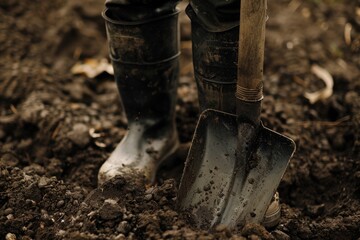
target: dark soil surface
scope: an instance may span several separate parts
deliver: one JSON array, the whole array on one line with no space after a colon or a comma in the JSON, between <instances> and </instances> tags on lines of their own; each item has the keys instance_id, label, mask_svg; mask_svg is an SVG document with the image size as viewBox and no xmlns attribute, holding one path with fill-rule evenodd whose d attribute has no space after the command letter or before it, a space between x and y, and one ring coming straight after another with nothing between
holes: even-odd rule
<instances>
[{"instance_id":1,"label":"dark soil surface","mask_svg":"<svg viewBox=\"0 0 360 240\"><path fill-rule=\"evenodd\" d=\"M188 20L182 15L182 69L178 92L177 120L182 146L178 156L178 166L170 170L159 172L157 186L146 185L142 176L121 176L97 189L97 171L126 132L126 120L122 112L113 76L103 73L93 78L73 74L71 70L74 65L87 59L107 59L107 50L104 23L100 15L103 5L101 0L72 1L68 0L38 1L0 0L0 235L0 239L254 239L360 239L360 2L356 0L339 1L331 0L287 0L269 1L269 18L267 28L265 67L265 95L262 118L266 126L293 138L298 146L279 188L282 210L281 223L274 229L268 230L256 225L249 225L240 231L232 232L220 226L212 233L194 228L185 215L175 209L177 188L188 146L197 121L198 109L195 84L192 76L191 49ZM334 86L331 96L312 103L304 96L304 92L315 92L325 87L324 83L311 70L313 65L318 65L333 76Z\"/></svg>"}]
</instances>

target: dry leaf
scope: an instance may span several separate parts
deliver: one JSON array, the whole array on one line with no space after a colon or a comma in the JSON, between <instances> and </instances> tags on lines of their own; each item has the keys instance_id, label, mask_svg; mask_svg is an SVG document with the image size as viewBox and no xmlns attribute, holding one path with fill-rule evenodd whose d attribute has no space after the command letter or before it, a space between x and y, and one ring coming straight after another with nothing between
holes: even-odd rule
<instances>
[{"instance_id":1,"label":"dry leaf","mask_svg":"<svg viewBox=\"0 0 360 240\"><path fill-rule=\"evenodd\" d=\"M106 144L98 141L95 141L95 145L101 148L106 148Z\"/></svg>"},{"instance_id":2,"label":"dry leaf","mask_svg":"<svg viewBox=\"0 0 360 240\"><path fill-rule=\"evenodd\" d=\"M348 46L351 45L352 39L351 41L351 37L352 25L350 23L346 23L344 29L344 36L345 42Z\"/></svg>"},{"instance_id":3,"label":"dry leaf","mask_svg":"<svg viewBox=\"0 0 360 240\"><path fill-rule=\"evenodd\" d=\"M319 78L324 81L325 85L325 88L321 90L312 93L306 92L303 96L309 100L311 104L313 104L320 100L324 100L330 97L333 93L333 88L334 82L332 77L330 73L325 69L317 65L312 65L311 70L311 72L317 76Z\"/></svg>"},{"instance_id":4,"label":"dry leaf","mask_svg":"<svg viewBox=\"0 0 360 240\"><path fill-rule=\"evenodd\" d=\"M104 72L106 72L111 75L115 74L114 73L112 65L108 61L107 59L86 59L85 61L81 63L77 63L72 67L71 72L74 74L83 74L90 78L93 78L99 75Z\"/></svg>"}]
</instances>

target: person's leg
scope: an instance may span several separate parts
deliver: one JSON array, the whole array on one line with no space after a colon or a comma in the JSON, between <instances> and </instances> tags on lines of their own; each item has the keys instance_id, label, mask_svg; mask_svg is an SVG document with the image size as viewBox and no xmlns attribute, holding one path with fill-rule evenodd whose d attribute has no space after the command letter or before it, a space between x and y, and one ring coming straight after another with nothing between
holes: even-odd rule
<instances>
[{"instance_id":1,"label":"person's leg","mask_svg":"<svg viewBox=\"0 0 360 240\"><path fill-rule=\"evenodd\" d=\"M125 21L129 23L135 23L139 21L148 21L156 18L161 17L177 12L176 7L177 3L181 0L105 0L105 10L112 12L111 19L114 20Z\"/></svg>"},{"instance_id":2,"label":"person's leg","mask_svg":"<svg viewBox=\"0 0 360 240\"><path fill-rule=\"evenodd\" d=\"M210 32L224 32L239 26L240 0L190 0L191 8L194 14L191 18L193 21L195 16L199 24L205 29Z\"/></svg>"},{"instance_id":3,"label":"person's leg","mask_svg":"<svg viewBox=\"0 0 360 240\"><path fill-rule=\"evenodd\" d=\"M186 10L187 13L191 20L192 34L192 46L194 73L198 89L198 95L200 106L200 111L210 108L232 113L235 113L235 95L237 74L238 38L239 32L238 25L228 30L217 32L219 31L213 32L206 29L205 26L208 22L204 23L198 16L191 6L189 5ZM201 10L204 11L208 9L206 8Z\"/></svg>"},{"instance_id":4,"label":"person's leg","mask_svg":"<svg viewBox=\"0 0 360 240\"><path fill-rule=\"evenodd\" d=\"M157 168L161 162L174 153L179 145L175 122L175 111L177 82L179 71L179 55L178 12L176 8L177 1L121 0L107 0L103 15L105 19L111 59L114 68L115 78L121 98L123 107L128 120L128 132L101 168L98 176L99 184L117 175L134 170L141 170L150 182L154 181Z\"/></svg>"},{"instance_id":5,"label":"person's leg","mask_svg":"<svg viewBox=\"0 0 360 240\"><path fill-rule=\"evenodd\" d=\"M235 98L237 75L238 47L239 35L240 4L240 0L192 0L186 11L191 20L192 30L193 58L195 79L197 83L200 108L201 112L209 108L235 114L236 113ZM276 193L265 215L263 225L267 227L272 227L278 224L280 217L280 209L278 193Z\"/></svg>"}]
</instances>

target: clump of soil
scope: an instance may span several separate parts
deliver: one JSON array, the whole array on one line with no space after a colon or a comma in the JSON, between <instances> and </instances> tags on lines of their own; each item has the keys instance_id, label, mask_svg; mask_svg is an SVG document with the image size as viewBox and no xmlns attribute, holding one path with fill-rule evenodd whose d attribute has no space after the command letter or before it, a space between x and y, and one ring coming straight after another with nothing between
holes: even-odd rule
<instances>
[{"instance_id":1,"label":"clump of soil","mask_svg":"<svg viewBox=\"0 0 360 240\"><path fill-rule=\"evenodd\" d=\"M122 111L113 77L105 73L93 78L70 73L73 65L89 58L102 59L108 56L104 23L100 14L104 3L96 0L72 1L26 1L2 0L0 4L0 127L0 239L298 239L360 239L360 35L360 2L351 0L337 1L303 1L291 0L269 1L269 19L267 23L263 111L262 118L264 125L294 139L297 145L297 150L279 187L282 210L281 222L276 228L267 230L258 225L247 225L241 230L231 231L220 225L213 232L197 229L192 225L191 217L176 208L176 193L186 154L199 114L191 61L191 44L188 19L182 15L182 41L181 76L179 80L177 111L177 124L182 145L174 168L159 171L156 187L147 185L141 175L135 175L118 177L98 188L97 171L126 132L126 119ZM313 92L323 88L325 84L310 70L314 63L330 73L334 81L332 96L312 104L304 97L304 92Z\"/></svg>"}]
</instances>

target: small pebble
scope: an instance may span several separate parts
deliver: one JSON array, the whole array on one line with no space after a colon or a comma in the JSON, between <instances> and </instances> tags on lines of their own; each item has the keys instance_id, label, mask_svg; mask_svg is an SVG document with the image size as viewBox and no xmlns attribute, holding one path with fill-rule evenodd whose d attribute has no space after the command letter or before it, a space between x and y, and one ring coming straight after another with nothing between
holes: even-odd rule
<instances>
[{"instance_id":1,"label":"small pebble","mask_svg":"<svg viewBox=\"0 0 360 240\"><path fill-rule=\"evenodd\" d=\"M45 177L41 177L39 180L38 185L39 188L43 188L49 184L50 180L50 179Z\"/></svg>"},{"instance_id":2,"label":"small pebble","mask_svg":"<svg viewBox=\"0 0 360 240\"><path fill-rule=\"evenodd\" d=\"M89 205L84 202L81 202L80 206L82 207L80 208L87 208L88 206Z\"/></svg>"},{"instance_id":3,"label":"small pebble","mask_svg":"<svg viewBox=\"0 0 360 240\"><path fill-rule=\"evenodd\" d=\"M127 234L130 230L130 226L128 222L127 221L124 221L120 222L116 230L120 233L125 234Z\"/></svg>"},{"instance_id":4,"label":"small pebble","mask_svg":"<svg viewBox=\"0 0 360 240\"><path fill-rule=\"evenodd\" d=\"M146 194L144 197L145 200L148 201L152 199L152 194Z\"/></svg>"},{"instance_id":5,"label":"small pebble","mask_svg":"<svg viewBox=\"0 0 360 240\"><path fill-rule=\"evenodd\" d=\"M56 205L58 208L63 207L65 202L63 201L65 200L62 200L58 201Z\"/></svg>"},{"instance_id":6,"label":"small pebble","mask_svg":"<svg viewBox=\"0 0 360 240\"><path fill-rule=\"evenodd\" d=\"M154 190L154 187L152 187L148 188L145 192L145 194L152 194Z\"/></svg>"},{"instance_id":7,"label":"small pebble","mask_svg":"<svg viewBox=\"0 0 360 240\"><path fill-rule=\"evenodd\" d=\"M117 202L111 199L107 199L98 211L98 213L101 219L106 220L112 220L117 218L121 218L123 215L124 210L117 204Z\"/></svg>"},{"instance_id":8,"label":"small pebble","mask_svg":"<svg viewBox=\"0 0 360 240\"><path fill-rule=\"evenodd\" d=\"M25 202L26 204L32 206L36 206L36 202L35 201L30 199L26 199Z\"/></svg>"},{"instance_id":9,"label":"small pebble","mask_svg":"<svg viewBox=\"0 0 360 240\"><path fill-rule=\"evenodd\" d=\"M75 225L79 228L83 227L84 222L83 224L83 222L80 222Z\"/></svg>"},{"instance_id":10,"label":"small pebble","mask_svg":"<svg viewBox=\"0 0 360 240\"><path fill-rule=\"evenodd\" d=\"M161 198L159 202L160 205L162 206L167 204L168 202L167 198L165 196Z\"/></svg>"},{"instance_id":11,"label":"small pebble","mask_svg":"<svg viewBox=\"0 0 360 240\"><path fill-rule=\"evenodd\" d=\"M90 136L88 132L88 128L85 124L79 123L78 123L74 125L72 131L70 131L67 135L68 138L74 143L80 147L85 147L90 141Z\"/></svg>"},{"instance_id":12,"label":"small pebble","mask_svg":"<svg viewBox=\"0 0 360 240\"><path fill-rule=\"evenodd\" d=\"M5 237L6 240L16 240L17 239L15 234L11 233L7 233Z\"/></svg>"},{"instance_id":13,"label":"small pebble","mask_svg":"<svg viewBox=\"0 0 360 240\"><path fill-rule=\"evenodd\" d=\"M67 232L63 230L59 230L57 234L57 235L62 236L64 236L66 233Z\"/></svg>"},{"instance_id":14,"label":"small pebble","mask_svg":"<svg viewBox=\"0 0 360 240\"><path fill-rule=\"evenodd\" d=\"M4 210L4 215L8 215L13 213L13 209L12 208L8 208Z\"/></svg>"}]
</instances>

